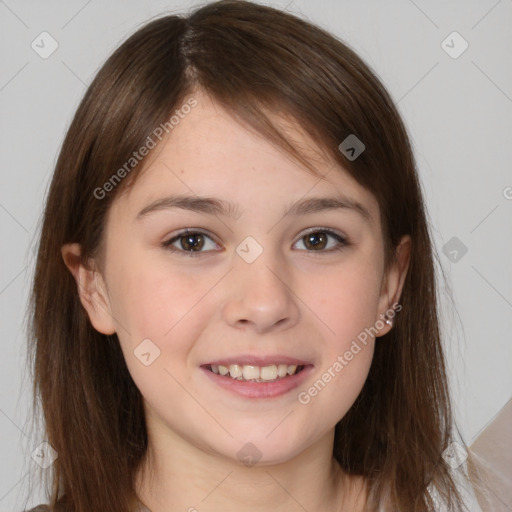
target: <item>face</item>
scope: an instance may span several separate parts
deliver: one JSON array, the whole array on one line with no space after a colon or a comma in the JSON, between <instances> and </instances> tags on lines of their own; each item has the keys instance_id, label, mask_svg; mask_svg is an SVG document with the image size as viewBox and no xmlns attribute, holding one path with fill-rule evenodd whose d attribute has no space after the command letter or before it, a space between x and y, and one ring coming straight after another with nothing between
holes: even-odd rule
<instances>
[{"instance_id":1,"label":"face","mask_svg":"<svg viewBox=\"0 0 512 512\"><path fill-rule=\"evenodd\" d=\"M371 365L375 338L390 330L381 317L390 307L401 285L398 273L385 274L383 244L378 205L373 195L357 184L342 168L325 158L311 140L291 123L286 125L287 133L306 150L321 175L315 176L263 138L239 124L201 92L194 95L199 104L176 126L130 189L115 198L107 218L100 292L104 307L87 307L93 325L103 333L117 332L130 374L144 397L149 430L215 455L237 460L248 456L267 464L287 461L333 433L334 425L345 415L361 390Z\"/></svg>"}]
</instances>

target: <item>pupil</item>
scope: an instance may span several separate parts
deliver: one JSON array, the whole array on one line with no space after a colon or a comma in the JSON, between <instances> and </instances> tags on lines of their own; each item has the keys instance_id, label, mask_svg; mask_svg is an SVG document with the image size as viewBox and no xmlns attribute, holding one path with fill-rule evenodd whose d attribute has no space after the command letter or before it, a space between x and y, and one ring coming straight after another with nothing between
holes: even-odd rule
<instances>
[{"instance_id":1,"label":"pupil","mask_svg":"<svg viewBox=\"0 0 512 512\"><path fill-rule=\"evenodd\" d=\"M203 245L204 241L202 235L198 234L194 235L187 235L182 238L182 245L184 249L189 251L193 251L197 249L201 249Z\"/></svg>"},{"instance_id":2,"label":"pupil","mask_svg":"<svg viewBox=\"0 0 512 512\"><path fill-rule=\"evenodd\" d=\"M320 233L316 234L317 233L313 234L307 235L307 241L306 245L310 244L313 248L324 248L326 244L326 237L324 234Z\"/></svg>"}]
</instances>

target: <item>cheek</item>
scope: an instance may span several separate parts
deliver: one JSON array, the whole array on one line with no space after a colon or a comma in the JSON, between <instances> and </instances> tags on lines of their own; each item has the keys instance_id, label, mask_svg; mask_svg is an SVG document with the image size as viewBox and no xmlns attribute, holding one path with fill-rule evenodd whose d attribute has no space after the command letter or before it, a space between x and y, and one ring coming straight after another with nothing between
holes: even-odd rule
<instances>
[{"instance_id":1,"label":"cheek","mask_svg":"<svg viewBox=\"0 0 512 512\"><path fill-rule=\"evenodd\" d=\"M378 315L378 306L380 293L381 279L378 263L372 258L357 257L347 260L347 264L337 266L335 270L331 269L320 273L316 272L314 286L305 285L303 296L308 298L305 302L325 327L324 331L330 347L329 351L344 352L353 340L361 333L375 325Z\"/></svg>"},{"instance_id":2,"label":"cheek","mask_svg":"<svg viewBox=\"0 0 512 512\"><path fill-rule=\"evenodd\" d=\"M345 317L345 321L338 319L336 334L325 340L325 344L321 360L316 370L314 379L308 383L307 387L300 389L297 395L297 400L301 407L305 407L309 418L322 417L325 425L332 427L344 417L355 401L364 386L372 362L375 342L370 330L365 325L363 310L359 319Z\"/></svg>"},{"instance_id":3,"label":"cheek","mask_svg":"<svg viewBox=\"0 0 512 512\"><path fill-rule=\"evenodd\" d=\"M300 390L297 398L300 405L311 409L312 417L320 413L328 424L334 425L347 413L359 394L366 380L373 357L375 328L378 317L378 302L381 282L378 263L372 257L354 259L345 265L340 265L335 272L317 274L315 278L315 286L311 287L307 295L310 308L320 320L324 334L324 343L321 360L314 381L306 388Z\"/></svg>"},{"instance_id":4,"label":"cheek","mask_svg":"<svg viewBox=\"0 0 512 512\"><path fill-rule=\"evenodd\" d=\"M365 345L361 344L357 347L353 347L347 351L329 360L328 364L322 367L318 373L315 380L311 382L308 388L301 390L297 396L298 406L304 408L308 418L322 418L324 428L332 428L345 416L352 406L360 393L367 378L373 355L374 342L370 342Z\"/></svg>"},{"instance_id":5,"label":"cheek","mask_svg":"<svg viewBox=\"0 0 512 512\"><path fill-rule=\"evenodd\" d=\"M150 340L145 344L159 356L151 366L165 368L173 371L184 372L187 361L187 356L204 327L203 320L215 313L205 310L208 300L202 300L214 286L219 277L208 275L201 279L190 273L183 272L157 261L147 261L142 265L135 255L119 263L109 277L112 284L109 291L111 298L112 312L119 326L118 334L128 367L137 372L141 369L135 353L143 340Z\"/></svg>"}]
</instances>

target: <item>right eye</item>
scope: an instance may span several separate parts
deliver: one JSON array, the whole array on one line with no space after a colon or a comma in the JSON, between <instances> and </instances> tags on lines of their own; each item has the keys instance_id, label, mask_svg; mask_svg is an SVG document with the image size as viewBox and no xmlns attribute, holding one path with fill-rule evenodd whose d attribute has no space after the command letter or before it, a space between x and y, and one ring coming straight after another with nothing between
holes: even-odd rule
<instances>
[{"instance_id":1,"label":"right eye","mask_svg":"<svg viewBox=\"0 0 512 512\"><path fill-rule=\"evenodd\" d=\"M166 249L176 253L183 253L183 255L193 257L198 256L202 253L209 252L219 247L209 235L202 231L190 229L186 229L181 231L170 239L162 243L162 247L166 248ZM202 250L206 246L208 246L208 240L213 247L209 250Z\"/></svg>"}]
</instances>

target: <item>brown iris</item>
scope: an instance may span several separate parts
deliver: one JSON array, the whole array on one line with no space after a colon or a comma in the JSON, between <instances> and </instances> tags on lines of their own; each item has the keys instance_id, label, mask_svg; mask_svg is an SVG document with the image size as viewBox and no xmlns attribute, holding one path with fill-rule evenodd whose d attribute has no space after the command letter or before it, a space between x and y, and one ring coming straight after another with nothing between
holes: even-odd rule
<instances>
[{"instance_id":1,"label":"brown iris","mask_svg":"<svg viewBox=\"0 0 512 512\"><path fill-rule=\"evenodd\" d=\"M203 234L186 234L179 238L181 245L185 251L200 251L203 247L205 242Z\"/></svg>"},{"instance_id":2,"label":"brown iris","mask_svg":"<svg viewBox=\"0 0 512 512\"><path fill-rule=\"evenodd\" d=\"M313 233L309 234L304 237L305 244L308 249L312 249L316 250L325 248L326 244L327 244L328 238L326 234L322 232Z\"/></svg>"}]
</instances>

